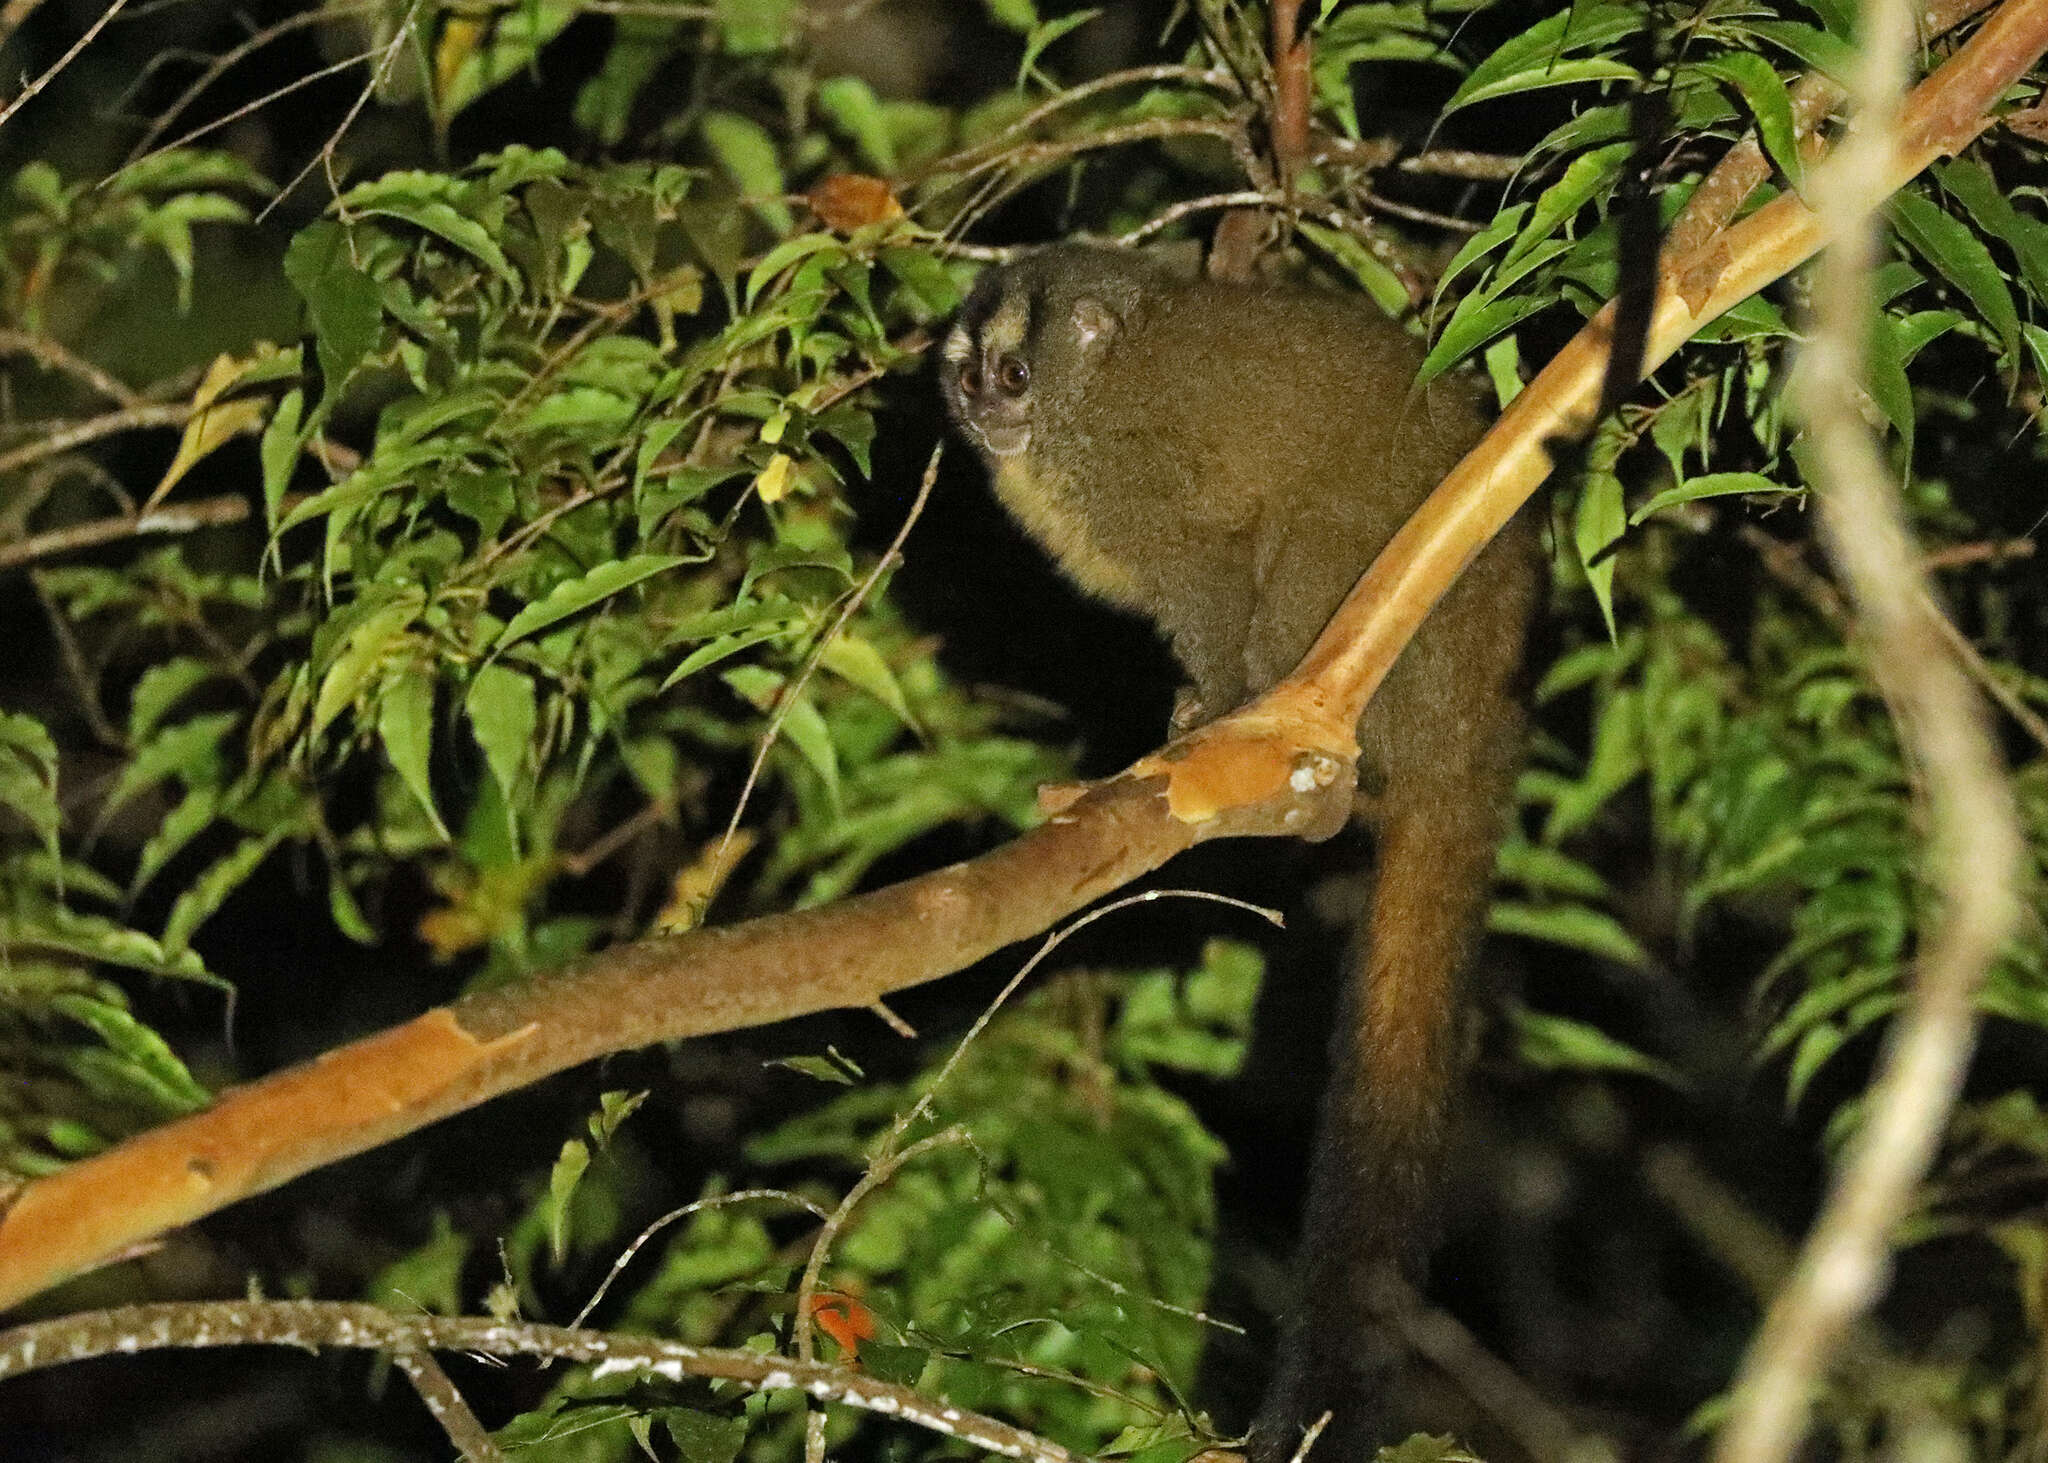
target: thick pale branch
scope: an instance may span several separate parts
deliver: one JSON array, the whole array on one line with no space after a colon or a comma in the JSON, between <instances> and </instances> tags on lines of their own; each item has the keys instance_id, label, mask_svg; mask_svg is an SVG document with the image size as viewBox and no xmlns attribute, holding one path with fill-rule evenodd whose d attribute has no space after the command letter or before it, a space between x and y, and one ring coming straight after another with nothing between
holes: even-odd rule
<instances>
[{"instance_id":1,"label":"thick pale branch","mask_svg":"<svg viewBox=\"0 0 2048 1463\"><path fill-rule=\"evenodd\" d=\"M1197 839L1229 834L1322 832L1342 798L1356 719L1386 670L1450 581L1550 472L1549 439L1583 430L1599 399L1611 325L1603 311L1546 369L1380 557L1296 673L1253 707L1202 729L1081 800L1049 824L980 859L829 907L617 948L549 977L471 998L231 1093L205 1112L152 1131L23 1190L0 1220L0 1306L9 1305L150 1236L592 1057L661 1040L753 1026L827 1008L866 1006L890 992L955 971L1159 865ZM1987 109L2048 44L2048 0L2010 0L1961 51L1913 94L1888 175L1894 187L1976 135ZM1814 254L1822 235L1798 200L1783 197L1734 228L1702 302L1688 305L1669 282L1695 261L1667 261L1644 368L1660 362L1707 322Z\"/></svg>"}]
</instances>

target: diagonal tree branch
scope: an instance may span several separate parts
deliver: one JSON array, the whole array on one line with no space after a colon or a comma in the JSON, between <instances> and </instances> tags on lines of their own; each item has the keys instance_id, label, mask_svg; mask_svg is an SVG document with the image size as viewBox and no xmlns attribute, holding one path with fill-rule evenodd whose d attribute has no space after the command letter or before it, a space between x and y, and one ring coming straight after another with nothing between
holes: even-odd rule
<instances>
[{"instance_id":1,"label":"diagonal tree branch","mask_svg":"<svg viewBox=\"0 0 2048 1463\"><path fill-rule=\"evenodd\" d=\"M106 1355L152 1350L255 1345L371 1349L421 1357L425 1350L459 1350L499 1356L535 1356L593 1364L595 1376L649 1372L674 1381L686 1376L727 1380L758 1391L800 1389L814 1397L900 1419L991 1453L1035 1463L1073 1463L1074 1455L1061 1446L1006 1423L857 1371L751 1350L701 1347L665 1339L492 1319L398 1314L368 1303L317 1301L221 1301L135 1305L74 1315L0 1332L0 1378ZM420 1371L431 1389L438 1365Z\"/></svg>"}]
</instances>

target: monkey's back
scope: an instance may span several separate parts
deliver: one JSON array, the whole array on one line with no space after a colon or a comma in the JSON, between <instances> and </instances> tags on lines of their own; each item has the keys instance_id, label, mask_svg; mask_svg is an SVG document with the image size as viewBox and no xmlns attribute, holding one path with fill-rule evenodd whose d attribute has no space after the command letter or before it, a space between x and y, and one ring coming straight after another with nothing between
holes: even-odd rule
<instances>
[{"instance_id":1,"label":"monkey's back","mask_svg":"<svg viewBox=\"0 0 2048 1463\"><path fill-rule=\"evenodd\" d=\"M1243 648L1242 684L1215 667L1189 664L1199 687L1228 701L1264 687L1292 666L1366 566L1483 431L1484 421L1469 383L1445 377L1418 391L1413 384L1424 350L1397 325L1356 297L1296 289L1197 282L1163 286L1113 344L1102 374L1120 389L1092 394L1075 406L1077 437L1092 443L1102 546L1148 588L1141 604L1177 642L1215 642L1199 623L1209 611L1245 617L1255 632ZM1205 602L1184 602L1197 585Z\"/></svg>"}]
</instances>

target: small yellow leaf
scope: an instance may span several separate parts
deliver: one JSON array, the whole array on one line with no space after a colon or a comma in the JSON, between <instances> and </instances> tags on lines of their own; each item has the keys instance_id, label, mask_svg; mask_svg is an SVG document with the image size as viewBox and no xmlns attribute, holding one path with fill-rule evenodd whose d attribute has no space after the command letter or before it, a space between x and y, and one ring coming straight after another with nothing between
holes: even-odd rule
<instances>
[{"instance_id":1,"label":"small yellow leaf","mask_svg":"<svg viewBox=\"0 0 2048 1463\"><path fill-rule=\"evenodd\" d=\"M179 447L169 467L150 495L149 502L158 503L197 462L234 437L260 429L268 418L271 402L260 397L215 404L220 395L235 383L249 367L275 351L274 346L244 360L221 354L209 367L193 395L194 415L187 421Z\"/></svg>"},{"instance_id":2,"label":"small yellow leaf","mask_svg":"<svg viewBox=\"0 0 2048 1463\"><path fill-rule=\"evenodd\" d=\"M737 866L755 846L758 837L751 829L737 828L731 835L708 844L674 879L670 896L654 921L656 929L665 933L681 933L696 927L712 900Z\"/></svg>"},{"instance_id":3,"label":"small yellow leaf","mask_svg":"<svg viewBox=\"0 0 2048 1463\"><path fill-rule=\"evenodd\" d=\"M458 72L475 51L487 32L486 24L481 20L460 16L450 16L446 21L436 44L434 62L436 97L444 98L449 94Z\"/></svg>"},{"instance_id":4,"label":"small yellow leaf","mask_svg":"<svg viewBox=\"0 0 2048 1463\"><path fill-rule=\"evenodd\" d=\"M756 479L755 488L764 503L778 502L790 490L794 461L788 454L777 453Z\"/></svg>"}]
</instances>

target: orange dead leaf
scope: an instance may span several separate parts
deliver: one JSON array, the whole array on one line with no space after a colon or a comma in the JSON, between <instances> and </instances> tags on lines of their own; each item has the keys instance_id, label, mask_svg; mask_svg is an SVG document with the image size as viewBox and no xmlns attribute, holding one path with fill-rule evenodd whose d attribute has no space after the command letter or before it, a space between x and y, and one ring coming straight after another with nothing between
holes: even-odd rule
<instances>
[{"instance_id":1,"label":"orange dead leaf","mask_svg":"<svg viewBox=\"0 0 2048 1463\"><path fill-rule=\"evenodd\" d=\"M873 176L857 174L834 174L821 179L805 195L812 209L828 227L838 232L849 234L862 227L900 217L903 211L887 182Z\"/></svg>"},{"instance_id":2,"label":"orange dead leaf","mask_svg":"<svg viewBox=\"0 0 2048 1463\"><path fill-rule=\"evenodd\" d=\"M877 1329L873 1313L853 1296L838 1292L820 1292L812 1296L810 1304L811 1315L817 1326L836 1342L844 1353L848 1365L858 1364L858 1342L875 1337Z\"/></svg>"}]
</instances>

